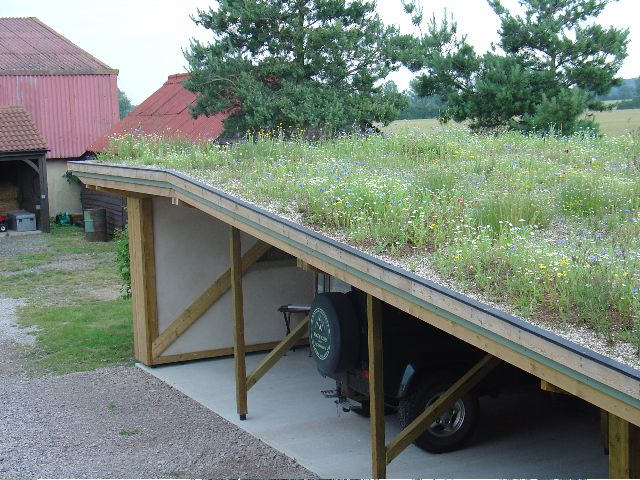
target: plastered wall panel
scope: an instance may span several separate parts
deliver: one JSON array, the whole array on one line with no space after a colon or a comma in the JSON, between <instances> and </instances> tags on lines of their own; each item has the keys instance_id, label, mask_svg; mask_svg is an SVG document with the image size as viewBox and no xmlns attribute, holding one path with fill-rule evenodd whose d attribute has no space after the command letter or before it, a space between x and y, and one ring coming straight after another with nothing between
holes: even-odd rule
<instances>
[{"instance_id":1,"label":"plastered wall panel","mask_svg":"<svg viewBox=\"0 0 640 480\"><path fill-rule=\"evenodd\" d=\"M174 206L166 199L154 199L154 225L159 327L160 333L229 267L228 250L229 226L195 209ZM286 334L282 314L276 310L280 305L288 303L310 303L313 295L313 275L292 266L268 268L257 266L243 276L245 335L247 345L280 340ZM233 345L230 292L228 292L162 354L169 355L229 347ZM241 238L243 253L257 241L253 237L243 234ZM292 317L292 325L299 319L300 315Z\"/></svg>"}]
</instances>

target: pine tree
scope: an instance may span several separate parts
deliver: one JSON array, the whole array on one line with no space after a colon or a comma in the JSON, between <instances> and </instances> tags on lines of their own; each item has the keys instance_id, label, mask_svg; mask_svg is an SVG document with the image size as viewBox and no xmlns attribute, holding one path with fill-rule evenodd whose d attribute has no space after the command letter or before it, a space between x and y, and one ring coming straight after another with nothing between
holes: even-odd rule
<instances>
[{"instance_id":1,"label":"pine tree","mask_svg":"<svg viewBox=\"0 0 640 480\"><path fill-rule=\"evenodd\" d=\"M607 107L595 97L605 94L614 86L620 85L622 80L615 77L627 55L628 30L605 28L590 21L601 13L610 0L520 0L524 15L513 15L497 0L487 0L501 21L499 48L482 56L477 55L463 37L458 39L455 22L445 22L439 28L432 19L428 33L423 39L425 69L416 82L416 88L421 95L439 94L447 100L448 108L440 115L443 120L471 120L472 129L505 127L527 131L546 131L552 129L559 133L568 134L585 127L594 127L593 121L579 119L586 110L602 110Z\"/></svg>"},{"instance_id":2,"label":"pine tree","mask_svg":"<svg viewBox=\"0 0 640 480\"><path fill-rule=\"evenodd\" d=\"M217 10L199 11L193 20L213 33L213 41L207 44L193 40L185 53L191 75L185 87L198 94L193 114L212 114L232 108L233 115L225 124L225 132L230 135L267 128L335 130L372 121L388 123L407 105L406 97L397 91L385 90L379 82L401 65L402 57L417 43L413 37L402 35L393 27L386 27L375 12L375 2L354 0L220 0Z\"/></svg>"}]
</instances>

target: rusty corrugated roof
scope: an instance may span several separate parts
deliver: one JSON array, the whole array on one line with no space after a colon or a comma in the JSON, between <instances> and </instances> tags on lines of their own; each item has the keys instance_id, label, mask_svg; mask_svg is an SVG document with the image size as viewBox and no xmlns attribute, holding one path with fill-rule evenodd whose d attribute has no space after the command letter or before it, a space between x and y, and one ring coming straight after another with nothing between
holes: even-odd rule
<instances>
[{"instance_id":1,"label":"rusty corrugated roof","mask_svg":"<svg viewBox=\"0 0 640 480\"><path fill-rule=\"evenodd\" d=\"M15 152L45 151L47 147L45 142L26 110L21 106L0 106L0 153Z\"/></svg>"},{"instance_id":2,"label":"rusty corrugated roof","mask_svg":"<svg viewBox=\"0 0 640 480\"><path fill-rule=\"evenodd\" d=\"M123 119L116 123L109 133L93 142L86 150L94 152L101 152L107 149L109 137L131 132L149 134L155 134L167 137L178 137L193 140L213 140L219 137L223 130L223 123L229 116L230 112L222 112L208 117L203 115L193 120L188 107L195 102L196 98L195 94L185 89L182 84L189 76L189 74L182 74L171 75L161 88L156 91Z\"/></svg>"},{"instance_id":3,"label":"rusty corrugated roof","mask_svg":"<svg viewBox=\"0 0 640 480\"><path fill-rule=\"evenodd\" d=\"M118 119L117 74L107 75L80 74L76 75L0 75L0 105L21 105L27 110L47 143L50 150L47 154L47 158L78 158L85 152L88 143L109 131Z\"/></svg>"},{"instance_id":4,"label":"rusty corrugated roof","mask_svg":"<svg viewBox=\"0 0 640 480\"><path fill-rule=\"evenodd\" d=\"M0 18L0 74L79 74L117 74L117 71L97 59L34 17L26 18Z\"/></svg>"}]
</instances>

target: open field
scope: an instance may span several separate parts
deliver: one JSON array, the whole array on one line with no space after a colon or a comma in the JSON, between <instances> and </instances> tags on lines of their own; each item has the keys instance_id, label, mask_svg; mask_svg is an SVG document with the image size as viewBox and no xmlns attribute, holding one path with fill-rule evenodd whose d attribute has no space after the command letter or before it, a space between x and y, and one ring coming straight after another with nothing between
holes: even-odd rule
<instances>
[{"instance_id":1,"label":"open field","mask_svg":"<svg viewBox=\"0 0 640 480\"><path fill-rule=\"evenodd\" d=\"M124 137L113 147L116 153L103 155L102 161L143 165L157 165L178 170L275 210L295 212L299 221L343 238L356 247L401 259L411 270L426 265L442 280L453 283L460 292L477 293L525 317L542 318L557 325L587 326L612 342L622 339L640 347L640 141L637 136L568 138L525 136L515 133L481 136L459 129L437 130L430 134L359 137L312 143L275 138L268 136L227 147L170 143L160 138Z\"/></svg>"},{"instance_id":2,"label":"open field","mask_svg":"<svg viewBox=\"0 0 640 480\"><path fill-rule=\"evenodd\" d=\"M600 125L601 132L609 136L616 136L630 132L636 132L640 130L640 109L631 109L627 110L616 110L594 113L595 119ZM393 122L382 130L389 133L400 133L415 130L427 133L433 131L433 129L442 127L436 119L422 119L418 120L400 120Z\"/></svg>"}]
</instances>

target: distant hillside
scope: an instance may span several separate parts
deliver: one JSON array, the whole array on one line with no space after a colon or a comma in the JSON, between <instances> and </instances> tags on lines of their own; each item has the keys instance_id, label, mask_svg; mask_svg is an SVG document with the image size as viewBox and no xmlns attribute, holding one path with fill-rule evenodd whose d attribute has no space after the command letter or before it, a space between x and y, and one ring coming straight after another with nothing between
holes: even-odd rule
<instances>
[{"instance_id":1,"label":"distant hillside","mask_svg":"<svg viewBox=\"0 0 640 480\"><path fill-rule=\"evenodd\" d=\"M640 96L640 77L637 78L627 79L623 79L623 83L621 86L612 88L610 92L606 95L598 97L602 100L623 100L630 99Z\"/></svg>"}]
</instances>

